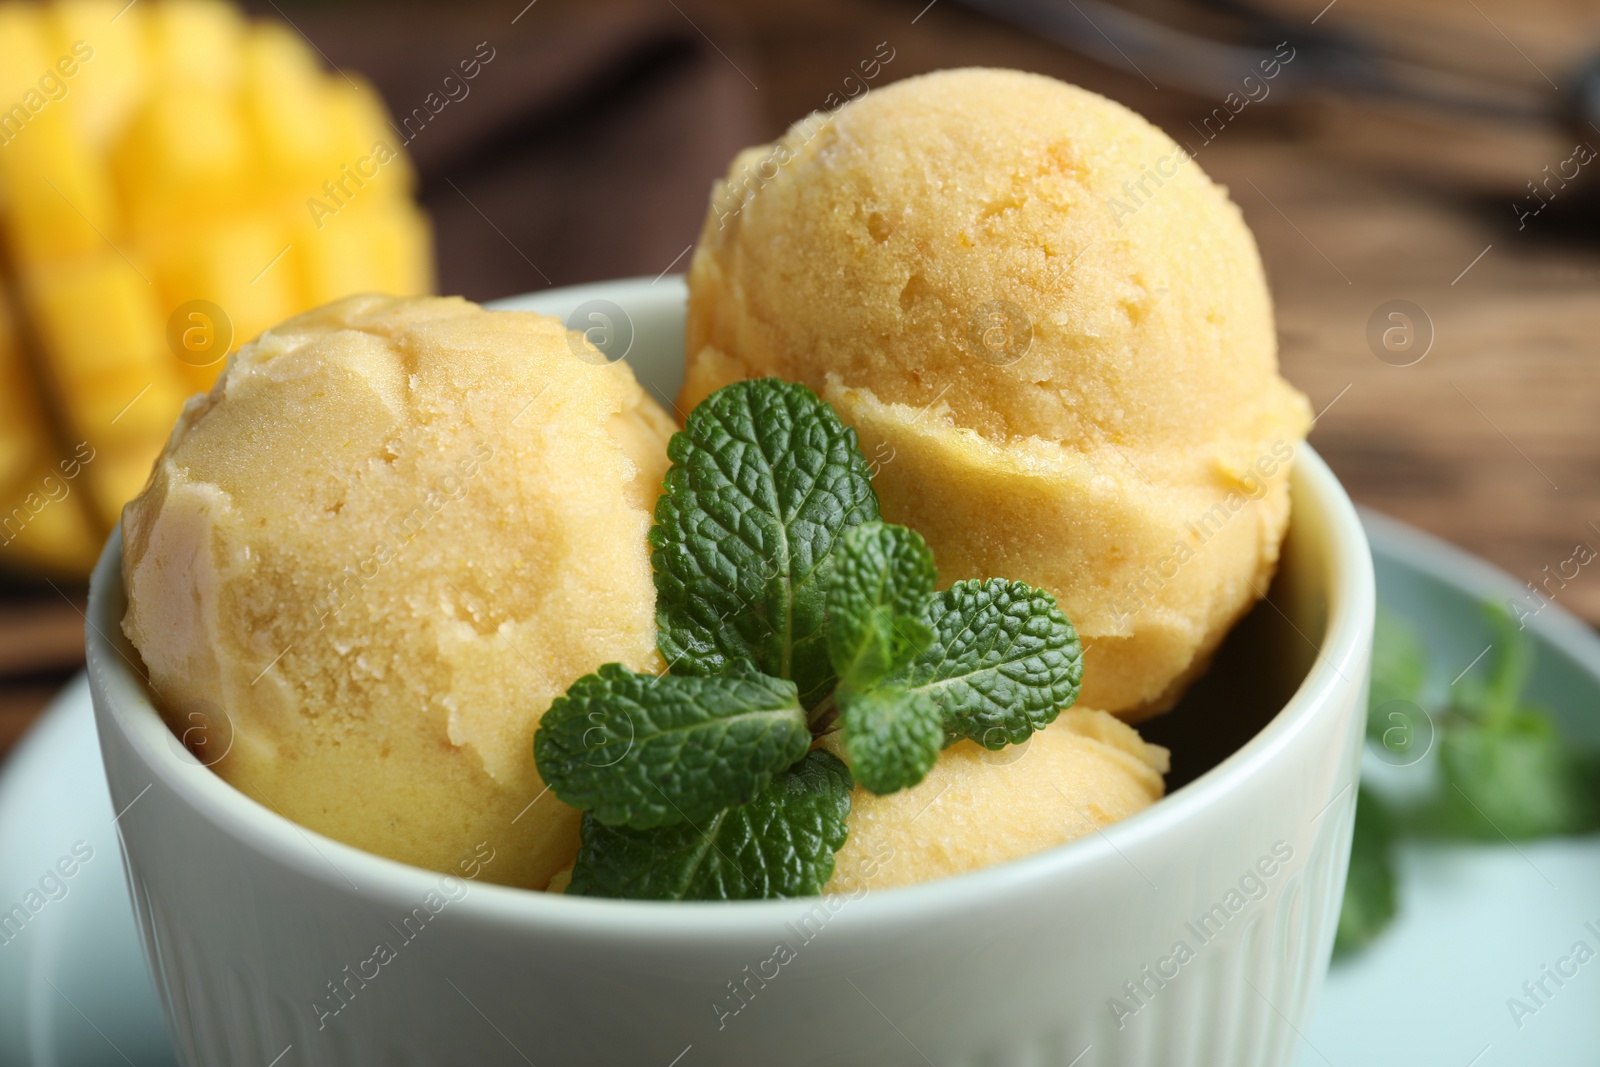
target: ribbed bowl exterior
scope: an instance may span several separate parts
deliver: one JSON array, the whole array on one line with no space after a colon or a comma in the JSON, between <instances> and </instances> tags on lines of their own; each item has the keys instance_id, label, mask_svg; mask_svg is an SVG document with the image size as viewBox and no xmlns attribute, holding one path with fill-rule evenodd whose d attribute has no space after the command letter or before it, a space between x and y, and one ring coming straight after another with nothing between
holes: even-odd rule
<instances>
[{"instance_id":1,"label":"ribbed bowl exterior","mask_svg":"<svg viewBox=\"0 0 1600 1067\"><path fill-rule=\"evenodd\" d=\"M391 889L345 882L336 845L322 840L299 870L246 846L163 784L114 727L101 735L118 810L138 798L119 820L136 914L180 1056L191 1067L259 1067L275 1063L390 1067L411 1064L669 1063L685 1049L683 1064L936 1064L940 1067L1278 1067L1291 1063L1327 963L1349 847L1357 733L1353 704L1280 755L1269 775L1244 783L1179 840L1119 843L1114 833L1073 846L1090 855L1076 869L1010 884L972 884L969 901L896 917L892 892L777 911L767 922L715 937L696 930L598 939L552 922L520 923L472 913L479 898L516 892L472 884L424 923ZM793 959L772 965L780 942L793 948ZM387 963L370 964L380 942L393 951Z\"/></svg>"}]
</instances>

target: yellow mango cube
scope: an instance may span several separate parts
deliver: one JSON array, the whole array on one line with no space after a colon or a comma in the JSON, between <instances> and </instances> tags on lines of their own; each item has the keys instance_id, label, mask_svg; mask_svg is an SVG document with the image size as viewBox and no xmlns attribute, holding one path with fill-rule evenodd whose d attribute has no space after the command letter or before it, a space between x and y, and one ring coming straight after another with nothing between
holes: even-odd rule
<instances>
[{"instance_id":1,"label":"yellow mango cube","mask_svg":"<svg viewBox=\"0 0 1600 1067\"><path fill-rule=\"evenodd\" d=\"M52 375L67 392L79 383L125 368L148 376L171 370L164 365L164 321L153 285L119 256L110 253L74 261L26 268L23 274L23 290Z\"/></svg>"},{"instance_id":2,"label":"yellow mango cube","mask_svg":"<svg viewBox=\"0 0 1600 1067\"><path fill-rule=\"evenodd\" d=\"M41 568L49 572L67 575L85 574L92 567L104 537L99 526L85 509L94 506L82 473L69 480L57 464L44 464L29 472L20 492L8 496L0 517L0 564L17 569Z\"/></svg>"},{"instance_id":3,"label":"yellow mango cube","mask_svg":"<svg viewBox=\"0 0 1600 1067\"><path fill-rule=\"evenodd\" d=\"M0 106L9 115L19 104L24 110L13 126L0 121L0 144L4 144L8 137L16 135L26 124L31 112L23 97L31 91L38 92L38 82L51 58L45 28L37 10L30 5L10 3L0 6ZM44 98L41 92L38 103L42 103Z\"/></svg>"},{"instance_id":4,"label":"yellow mango cube","mask_svg":"<svg viewBox=\"0 0 1600 1067\"><path fill-rule=\"evenodd\" d=\"M116 173L126 201L132 226L144 232L235 209L256 199L256 156L243 120L243 111L234 94L202 92L169 84L153 93L136 115L113 156Z\"/></svg>"},{"instance_id":5,"label":"yellow mango cube","mask_svg":"<svg viewBox=\"0 0 1600 1067\"><path fill-rule=\"evenodd\" d=\"M120 516L123 505L143 489L166 441L164 434L158 437L119 443L113 448L106 448L97 460L85 468L83 479L87 484L91 502L104 522L112 525Z\"/></svg>"},{"instance_id":6,"label":"yellow mango cube","mask_svg":"<svg viewBox=\"0 0 1600 1067\"><path fill-rule=\"evenodd\" d=\"M214 355L217 360L272 325L301 310L299 287L289 260L291 240L286 227L275 214L237 216L180 231L164 241L152 256L164 305L169 314L188 302L202 300L217 304L231 325L232 344ZM210 344L196 349L186 348L174 355L194 366L207 365ZM215 366L204 380L215 376Z\"/></svg>"},{"instance_id":7,"label":"yellow mango cube","mask_svg":"<svg viewBox=\"0 0 1600 1067\"><path fill-rule=\"evenodd\" d=\"M430 255L431 231L427 218L409 202L357 203L327 220L320 230L307 226L296 241L292 254L296 257L303 288L303 304L315 306L358 292L378 292L407 296L430 292L433 284Z\"/></svg>"},{"instance_id":8,"label":"yellow mango cube","mask_svg":"<svg viewBox=\"0 0 1600 1067\"><path fill-rule=\"evenodd\" d=\"M149 75L145 45L144 24L145 3L127 4L127 0L64 0L43 9L50 26L57 68L75 72L65 76L70 93L64 102L73 115L85 140L98 152L103 152L140 102Z\"/></svg>"},{"instance_id":9,"label":"yellow mango cube","mask_svg":"<svg viewBox=\"0 0 1600 1067\"><path fill-rule=\"evenodd\" d=\"M0 149L0 186L3 190L5 230L13 262L22 263L111 250L111 244L122 231L113 191L102 168L87 147L69 113L58 109L37 114L17 137Z\"/></svg>"},{"instance_id":10,"label":"yellow mango cube","mask_svg":"<svg viewBox=\"0 0 1600 1067\"><path fill-rule=\"evenodd\" d=\"M408 198L415 188L415 172L408 157L402 151L404 139L390 123L381 99L368 83L358 77L351 82L341 78L328 81L326 99L330 119L337 131L337 167L347 167L370 186L370 192L381 198ZM323 178L329 180L338 176L330 173ZM316 196L327 191L319 189Z\"/></svg>"},{"instance_id":11,"label":"yellow mango cube","mask_svg":"<svg viewBox=\"0 0 1600 1067\"><path fill-rule=\"evenodd\" d=\"M274 184L289 188L313 187L339 166L339 129L325 102L327 81L301 38L289 28L274 22L254 26L245 40L244 109L264 167L270 172Z\"/></svg>"},{"instance_id":12,"label":"yellow mango cube","mask_svg":"<svg viewBox=\"0 0 1600 1067\"><path fill-rule=\"evenodd\" d=\"M96 447L106 446L113 451L127 444L150 440L164 440L185 398L195 392L172 365L157 364L144 369L132 368L120 369L80 381L71 402L71 431L80 439L86 439Z\"/></svg>"},{"instance_id":13,"label":"yellow mango cube","mask_svg":"<svg viewBox=\"0 0 1600 1067\"><path fill-rule=\"evenodd\" d=\"M150 66L155 75L170 84L187 86L191 91L202 89L223 90L233 88L239 80L242 47L247 25L237 8L214 0L164 0L148 4L145 16Z\"/></svg>"}]
</instances>

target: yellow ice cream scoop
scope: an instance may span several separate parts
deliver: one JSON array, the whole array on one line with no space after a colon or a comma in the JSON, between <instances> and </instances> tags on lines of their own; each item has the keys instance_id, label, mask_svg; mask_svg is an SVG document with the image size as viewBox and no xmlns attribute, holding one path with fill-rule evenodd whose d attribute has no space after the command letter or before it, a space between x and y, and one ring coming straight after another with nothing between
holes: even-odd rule
<instances>
[{"instance_id":1,"label":"yellow ice cream scoop","mask_svg":"<svg viewBox=\"0 0 1600 1067\"><path fill-rule=\"evenodd\" d=\"M171 726L218 774L256 801L313 830L394 859L445 872L491 851L483 878L542 889L577 849L578 814L543 789L532 756L532 737L543 712L575 679L608 662L658 671L648 533L673 425L622 363L611 363L555 319L528 313L490 312L460 299L353 297L283 323L242 348L208 394L189 401L146 490L125 509L123 570L130 604L123 627L144 660L154 698Z\"/></svg>"},{"instance_id":2,"label":"yellow ice cream scoop","mask_svg":"<svg viewBox=\"0 0 1600 1067\"><path fill-rule=\"evenodd\" d=\"M942 580L1005 575L1052 591L1086 643L1082 703L1135 720L1169 706L1271 581L1289 514L1288 469L1310 422L1307 401L1279 376L1271 305L1255 244L1236 207L1175 141L1121 105L1049 78L1012 71L968 69L911 78L796 124L780 142L744 151L715 188L691 271L684 411L720 384L770 374L812 385L859 433L886 519L916 528L933 548Z\"/></svg>"},{"instance_id":3,"label":"yellow ice cream scoop","mask_svg":"<svg viewBox=\"0 0 1600 1067\"><path fill-rule=\"evenodd\" d=\"M915 787L880 797L857 787L848 819L849 837L839 853L828 892L850 893L887 888L965 873L1030 855L1096 832L1146 808L1162 797L1170 759L1166 749L1144 742L1133 728L1102 711L1074 707L1021 745L992 751L965 740L944 751L927 778Z\"/></svg>"}]
</instances>

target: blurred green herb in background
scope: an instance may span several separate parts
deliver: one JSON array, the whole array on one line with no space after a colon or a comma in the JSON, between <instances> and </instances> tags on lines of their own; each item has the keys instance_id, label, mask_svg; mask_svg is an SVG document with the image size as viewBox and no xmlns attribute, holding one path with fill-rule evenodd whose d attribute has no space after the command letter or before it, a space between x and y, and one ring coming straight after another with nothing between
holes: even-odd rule
<instances>
[{"instance_id":1,"label":"blurred green herb in background","mask_svg":"<svg viewBox=\"0 0 1600 1067\"><path fill-rule=\"evenodd\" d=\"M1336 956L1360 949L1383 931L1396 914L1398 901L1395 849L1400 839L1507 842L1600 831L1600 752L1583 749L1564 738L1549 711L1523 700L1535 656L1532 643L1503 610L1493 605L1484 607L1495 637L1485 656L1486 671L1468 674L1449 686L1448 697L1431 711L1422 710L1429 674L1427 649L1413 626L1380 609L1376 627L1367 735L1388 763L1414 764L1429 778L1425 789L1400 799L1365 784L1358 794L1350 870L1335 943ZM1412 747L1427 743L1438 749L1433 763L1422 763L1428 752L1412 757ZM1418 739L1417 719L1426 719L1426 739Z\"/></svg>"}]
</instances>

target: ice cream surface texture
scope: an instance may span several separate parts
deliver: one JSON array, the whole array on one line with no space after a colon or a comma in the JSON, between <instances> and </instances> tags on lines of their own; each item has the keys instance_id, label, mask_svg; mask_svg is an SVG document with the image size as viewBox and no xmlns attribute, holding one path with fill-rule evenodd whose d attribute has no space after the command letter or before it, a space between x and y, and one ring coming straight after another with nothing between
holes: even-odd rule
<instances>
[{"instance_id":1,"label":"ice cream surface texture","mask_svg":"<svg viewBox=\"0 0 1600 1067\"><path fill-rule=\"evenodd\" d=\"M1173 140L1129 110L1094 94L1035 74L970 68L907 79L795 126L779 144L746 150L717 187L691 267L684 411L729 380L772 375L810 384L859 432L886 519L916 528L934 549L942 580L1005 575L1053 591L1085 642L1083 704L1136 720L1171 705L1236 620L1268 589L1289 516L1288 469L1310 422L1307 401L1278 375L1272 308L1255 244L1236 207Z\"/></svg>"},{"instance_id":2,"label":"ice cream surface texture","mask_svg":"<svg viewBox=\"0 0 1600 1067\"><path fill-rule=\"evenodd\" d=\"M849 832L827 891L845 893L889 888L964 873L1027 856L1095 832L1147 808L1162 797L1170 758L1166 749L1143 742L1133 728L1105 712L1074 707L1022 745L991 751L966 740L944 751L928 777L915 787L879 797L857 787L848 819Z\"/></svg>"},{"instance_id":3,"label":"ice cream surface texture","mask_svg":"<svg viewBox=\"0 0 1600 1067\"><path fill-rule=\"evenodd\" d=\"M157 703L174 729L225 779L254 799L314 831L397 860L448 872L492 849L481 878L542 889L577 849L578 814L543 792L530 751L538 717L573 680L606 661L659 670L647 534L673 425L622 364L611 364L556 320L527 313L491 312L459 299L351 297L284 323L238 353L210 393L189 402L146 490L125 510L123 567L130 605L123 627L145 662Z\"/></svg>"}]
</instances>

